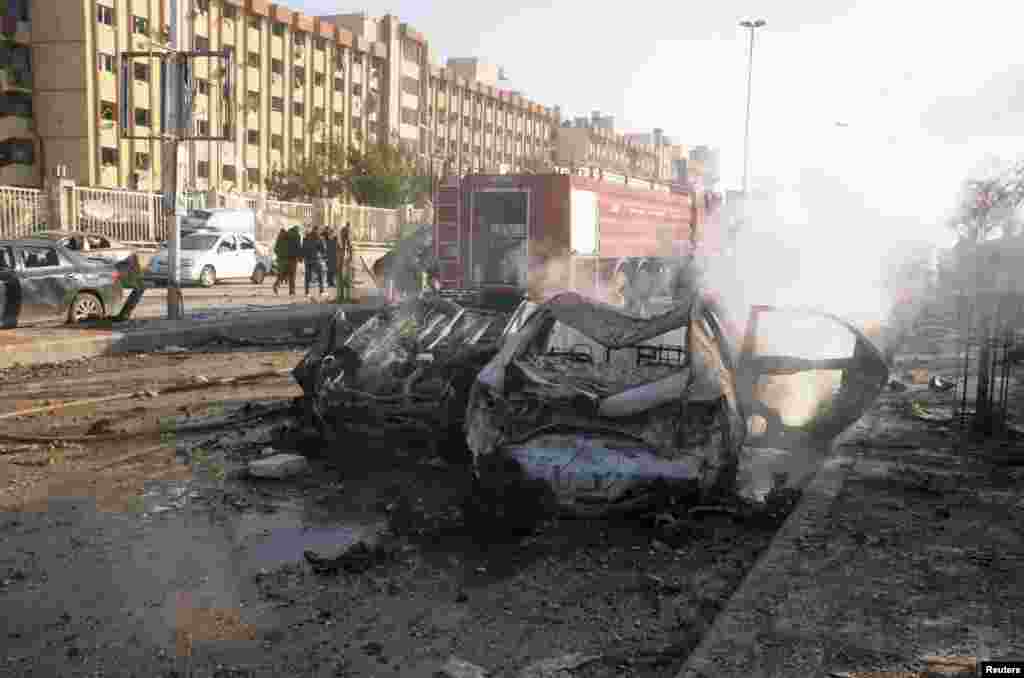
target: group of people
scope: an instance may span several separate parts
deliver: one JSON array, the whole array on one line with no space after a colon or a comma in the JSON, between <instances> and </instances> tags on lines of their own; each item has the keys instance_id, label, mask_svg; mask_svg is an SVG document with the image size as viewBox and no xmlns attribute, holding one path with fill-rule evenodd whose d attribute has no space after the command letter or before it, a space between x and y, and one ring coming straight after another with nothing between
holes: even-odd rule
<instances>
[{"instance_id":1,"label":"group of people","mask_svg":"<svg viewBox=\"0 0 1024 678\"><path fill-rule=\"evenodd\" d=\"M299 262L303 261L305 270L305 295L310 296L311 288L315 283L319 290L320 295L324 295L325 287L339 287L338 261L348 261L351 250L349 231L350 227L348 223L341 230L340 237L335 235L330 229L309 228L303 236L299 225L287 230L281 229L275 242L274 249L277 261L278 274L272 290L279 295L279 286L287 280L290 295L295 296L296 276Z\"/></svg>"}]
</instances>

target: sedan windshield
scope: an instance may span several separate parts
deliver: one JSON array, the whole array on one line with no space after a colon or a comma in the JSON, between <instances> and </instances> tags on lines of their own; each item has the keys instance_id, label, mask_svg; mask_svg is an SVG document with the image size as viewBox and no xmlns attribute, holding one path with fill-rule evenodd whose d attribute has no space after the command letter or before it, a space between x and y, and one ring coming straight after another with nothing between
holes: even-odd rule
<instances>
[{"instance_id":1,"label":"sedan windshield","mask_svg":"<svg viewBox=\"0 0 1024 678\"><path fill-rule=\"evenodd\" d=\"M206 251L212 248L220 237L219 235L190 235L181 239L181 250L198 251Z\"/></svg>"}]
</instances>

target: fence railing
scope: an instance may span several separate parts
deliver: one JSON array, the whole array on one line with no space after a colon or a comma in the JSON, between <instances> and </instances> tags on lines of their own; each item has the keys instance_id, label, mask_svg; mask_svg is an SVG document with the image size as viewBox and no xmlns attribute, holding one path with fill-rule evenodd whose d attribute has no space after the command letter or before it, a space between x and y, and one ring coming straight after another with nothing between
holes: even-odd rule
<instances>
[{"instance_id":1,"label":"fence railing","mask_svg":"<svg viewBox=\"0 0 1024 678\"><path fill-rule=\"evenodd\" d=\"M0 237L7 238L16 238L28 236L33 232L47 229L48 220L48 205L45 193L38 189L0 186Z\"/></svg>"},{"instance_id":2,"label":"fence railing","mask_svg":"<svg viewBox=\"0 0 1024 678\"><path fill-rule=\"evenodd\" d=\"M169 238L172 220L164 211L161 194L115 189L82 187L71 185L60 198L67 207L66 214L49 216L49 199L45 192L38 189L0 186L0 238L25 237L33 232L47 229L84 230L101 234L126 242L157 242ZM349 205L329 200L308 203L265 200L253 195L212 196L204 191L185 196L187 209L200 209L210 207L244 206L256 211L260 239L273 239L278 228L301 224L304 228L316 224L330 228L339 228L350 224L352 240L373 243L387 243L399 238L402 222L410 219L410 214L400 214L398 210Z\"/></svg>"}]
</instances>

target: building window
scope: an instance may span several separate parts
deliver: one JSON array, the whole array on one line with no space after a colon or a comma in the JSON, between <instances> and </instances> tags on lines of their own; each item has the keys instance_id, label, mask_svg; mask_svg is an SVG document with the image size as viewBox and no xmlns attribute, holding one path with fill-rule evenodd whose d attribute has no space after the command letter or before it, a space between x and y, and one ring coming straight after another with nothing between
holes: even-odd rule
<instances>
[{"instance_id":1,"label":"building window","mask_svg":"<svg viewBox=\"0 0 1024 678\"><path fill-rule=\"evenodd\" d=\"M135 167L140 170L146 170L150 169L150 158L149 154L145 153L135 153Z\"/></svg>"},{"instance_id":2,"label":"building window","mask_svg":"<svg viewBox=\"0 0 1024 678\"><path fill-rule=\"evenodd\" d=\"M344 122L344 113L340 112L335 112L333 117L334 119L334 124L337 126L343 126Z\"/></svg>"},{"instance_id":3,"label":"building window","mask_svg":"<svg viewBox=\"0 0 1024 678\"><path fill-rule=\"evenodd\" d=\"M99 24L110 26L115 26L115 16L113 8L102 5L97 5L97 20Z\"/></svg>"},{"instance_id":4,"label":"building window","mask_svg":"<svg viewBox=\"0 0 1024 678\"><path fill-rule=\"evenodd\" d=\"M259 68L261 64L261 60L259 52L253 52L249 51L247 55L247 63L249 67Z\"/></svg>"},{"instance_id":5,"label":"building window","mask_svg":"<svg viewBox=\"0 0 1024 678\"><path fill-rule=\"evenodd\" d=\"M261 30L262 26L262 20L260 16L254 16L249 16L249 28L256 30Z\"/></svg>"},{"instance_id":6,"label":"building window","mask_svg":"<svg viewBox=\"0 0 1024 678\"><path fill-rule=\"evenodd\" d=\"M293 115L300 118L304 116L304 102L293 102Z\"/></svg>"},{"instance_id":7,"label":"building window","mask_svg":"<svg viewBox=\"0 0 1024 678\"><path fill-rule=\"evenodd\" d=\"M115 102L103 100L100 105L100 119L106 121L115 121L117 118L117 107Z\"/></svg>"},{"instance_id":8,"label":"building window","mask_svg":"<svg viewBox=\"0 0 1024 678\"><path fill-rule=\"evenodd\" d=\"M334 83L334 88L335 92L343 93L345 90L345 83L343 78L335 78Z\"/></svg>"},{"instance_id":9,"label":"building window","mask_svg":"<svg viewBox=\"0 0 1024 678\"><path fill-rule=\"evenodd\" d=\"M363 61L361 54L356 53L352 55L352 64L355 66L362 66Z\"/></svg>"},{"instance_id":10,"label":"building window","mask_svg":"<svg viewBox=\"0 0 1024 678\"><path fill-rule=\"evenodd\" d=\"M229 181L234 181L236 178L236 170L234 165L226 164L222 168L222 179Z\"/></svg>"},{"instance_id":11,"label":"building window","mask_svg":"<svg viewBox=\"0 0 1024 678\"><path fill-rule=\"evenodd\" d=\"M403 107L401 110L401 119L403 124L412 125L418 125L418 112L414 109Z\"/></svg>"},{"instance_id":12,"label":"building window","mask_svg":"<svg viewBox=\"0 0 1024 678\"><path fill-rule=\"evenodd\" d=\"M237 8L233 6L226 3L222 3L221 8L221 12L222 18L229 20L235 20L237 17Z\"/></svg>"},{"instance_id":13,"label":"building window","mask_svg":"<svg viewBox=\"0 0 1024 678\"><path fill-rule=\"evenodd\" d=\"M284 65L282 60L276 59L272 59L271 64L271 70L273 74L279 75L283 75L284 69Z\"/></svg>"},{"instance_id":14,"label":"building window","mask_svg":"<svg viewBox=\"0 0 1024 678\"><path fill-rule=\"evenodd\" d=\"M317 37L314 42L314 48L318 51L324 51L326 48L326 39L321 37Z\"/></svg>"},{"instance_id":15,"label":"building window","mask_svg":"<svg viewBox=\"0 0 1024 678\"><path fill-rule=\"evenodd\" d=\"M282 97L271 97L271 110L278 112L283 112L284 108L283 99Z\"/></svg>"},{"instance_id":16,"label":"building window","mask_svg":"<svg viewBox=\"0 0 1024 678\"><path fill-rule=\"evenodd\" d=\"M99 52L97 59L98 70L101 72L116 73L116 56L102 52Z\"/></svg>"},{"instance_id":17,"label":"building window","mask_svg":"<svg viewBox=\"0 0 1024 678\"><path fill-rule=\"evenodd\" d=\"M32 117L33 112L31 95L16 93L5 93L0 95L0 117L11 115L22 117Z\"/></svg>"},{"instance_id":18,"label":"building window","mask_svg":"<svg viewBox=\"0 0 1024 678\"><path fill-rule=\"evenodd\" d=\"M280 22L274 22L272 26L272 31L273 35L278 36L283 36L285 33L285 24Z\"/></svg>"},{"instance_id":19,"label":"building window","mask_svg":"<svg viewBox=\"0 0 1024 678\"><path fill-rule=\"evenodd\" d=\"M345 66L345 56L343 50L339 50L336 56L334 61L335 65L335 70L344 72Z\"/></svg>"},{"instance_id":20,"label":"building window","mask_svg":"<svg viewBox=\"0 0 1024 678\"><path fill-rule=\"evenodd\" d=\"M401 80L402 85L402 89L405 93L416 96L419 94L420 89L418 80L404 75Z\"/></svg>"},{"instance_id":21,"label":"building window","mask_svg":"<svg viewBox=\"0 0 1024 678\"><path fill-rule=\"evenodd\" d=\"M198 161L196 173L199 178L208 179L209 177L209 161Z\"/></svg>"},{"instance_id":22,"label":"building window","mask_svg":"<svg viewBox=\"0 0 1024 678\"><path fill-rule=\"evenodd\" d=\"M250 91L247 94L247 105L250 111L254 112L258 110L260 105L260 95L258 92Z\"/></svg>"},{"instance_id":23,"label":"building window","mask_svg":"<svg viewBox=\"0 0 1024 678\"><path fill-rule=\"evenodd\" d=\"M283 150L283 139L282 135L276 134L272 134L270 141L270 145L271 149L280 151Z\"/></svg>"},{"instance_id":24,"label":"building window","mask_svg":"<svg viewBox=\"0 0 1024 678\"><path fill-rule=\"evenodd\" d=\"M293 146L293 152L301 154L304 148L304 144L303 139L299 138L294 138L292 146Z\"/></svg>"},{"instance_id":25,"label":"building window","mask_svg":"<svg viewBox=\"0 0 1024 678\"><path fill-rule=\"evenodd\" d=\"M143 82L148 82L150 78L150 64L140 63L133 64L134 79Z\"/></svg>"},{"instance_id":26,"label":"building window","mask_svg":"<svg viewBox=\"0 0 1024 678\"><path fill-rule=\"evenodd\" d=\"M405 60L419 63L420 59L420 45L414 40L407 39L403 43L403 55Z\"/></svg>"},{"instance_id":27,"label":"building window","mask_svg":"<svg viewBox=\"0 0 1024 678\"><path fill-rule=\"evenodd\" d=\"M208 120L197 120L197 135L204 137L209 136L210 127Z\"/></svg>"},{"instance_id":28,"label":"building window","mask_svg":"<svg viewBox=\"0 0 1024 678\"><path fill-rule=\"evenodd\" d=\"M260 180L260 173L258 169L254 168L246 168L246 175L247 181L251 184L259 184Z\"/></svg>"},{"instance_id":29,"label":"building window","mask_svg":"<svg viewBox=\"0 0 1024 678\"><path fill-rule=\"evenodd\" d=\"M210 87L208 80L204 79L196 79L196 85L197 93L201 95L208 95Z\"/></svg>"},{"instance_id":30,"label":"building window","mask_svg":"<svg viewBox=\"0 0 1024 678\"><path fill-rule=\"evenodd\" d=\"M257 130L251 130L247 130L247 143L250 145L259 145L260 141L260 132Z\"/></svg>"},{"instance_id":31,"label":"building window","mask_svg":"<svg viewBox=\"0 0 1024 678\"><path fill-rule=\"evenodd\" d=\"M149 110L144 108L135 108L134 115L135 125L145 127L149 127L151 123L151 115Z\"/></svg>"},{"instance_id":32,"label":"building window","mask_svg":"<svg viewBox=\"0 0 1024 678\"><path fill-rule=\"evenodd\" d=\"M295 66L293 69L293 77L296 82L301 85L305 83L305 68L301 66Z\"/></svg>"},{"instance_id":33,"label":"building window","mask_svg":"<svg viewBox=\"0 0 1024 678\"><path fill-rule=\"evenodd\" d=\"M352 86L352 95L358 97L362 95L362 89L360 84L354 83Z\"/></svg>"},{"instance_id":34,"label":"building window","mask_svg":"<svg viewBox=\"0 0 1024 678\"><path fill-rule=\"evenodd\" d=\"M194 49L197 51L209 51L210 47L210 42L208 37L202 36L195 36L194 45Z\"/></svg>"},{"instance_id":35,"label":"building window","mask_svg":"<svg viewBox=\"0 0 1024 678\"><path fill-rule=\"evenodd\" d=\"M305 38L306 34L304 33L306 32L298 31L293 34L293 41L296 46L304 46L306 41Z\"/></svg>"},{"instance_id":36,"label":"building window","mask_svg":"<svg viewBox=\"0 0 1024 678\"><path fill-rule=\"evenodd\" d=\"M315 153L319 156L323 157L326 153L326 143L317 143L315 146Z\"/></svg>"},{"instance_id":37,"label":"building window","mask_svg":"<svg viewBox=\"0 0 1024 678\"><path fill-rule=\"evenodd\" d=\"M319 87L324 87L325 77L324 73L315 72L313 80L314 86Z\"/></svg>"},{"instance_id":38,"label":"building window","mask_svg":"<svg viewBox=\"0 0 1024 678\"><path fill-rule=\"evenodd\" d=\"M149 35L149 21L146 17L133 16L132 25L132 30L135 34L147 36Z\"/></svg>"},{"instance_id":39,"label":"building window","mask_svg":"<svg viewBox=\"0 0 1024 678\"><path fill-rule=\"evenodd\" d=\"M353 130L357 130L361 129L362 125L362 121L360 116L353 115L351 119L351 126Z\"/></svg>"},{"instance_id":40,"label":"building window","mask_svg":"<svg viewBox=\"0 0 1024 678\"><path fill-rule=\"evenodd\" d=\"M325 120L325 109L322 107L316 107L313 111L313 120L319 122Z\"/></svg>"},{"instance_id":41,"label":"building window","mask_svg":"<svg viewBox=\"0 0 1024 678\"><path fill-rule=\"evenodd\" d=\"M114 148L102 147L101 150L101 165L106 166L116 166L118 162L118 150Z\"/></svg>"},{"instance_id":42,"label":"building window","mask_svg":"<svg viewBox=\"0 0 1024 678\"><path fill-rule=\"evenodd\" d=\"M7 139L0 143L0 166L5 166L9 164L22 164L31 165L35 163L34 145L33 141L29 139Z\"/></svg>"}]
</instances>

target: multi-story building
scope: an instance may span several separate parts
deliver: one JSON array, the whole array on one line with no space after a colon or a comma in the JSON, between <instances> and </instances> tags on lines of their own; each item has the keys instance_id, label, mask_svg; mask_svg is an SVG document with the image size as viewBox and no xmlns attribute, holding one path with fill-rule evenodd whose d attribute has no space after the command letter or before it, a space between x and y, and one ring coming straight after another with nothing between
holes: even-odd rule
<instances>
[{"instance_id":1,"label":"multi-story building","mask_svg":"<svg viewBox=\"0 0 1024 678\"><path fill-rule=\"evenodd\" d=\"M444 69L435 64L424 36L394 16L372 17L362 14L311 16L265 0L179 0L187 5L183 48L231 51L235 67L233 116L226 115L218 90L224 76L215 62L196 61L194 131L198 136L228 132L231 141L193 143L189 161L195 189L261 191L271 170L341 147L394 139L436 171L515 170L533 156L550 151L552 135L558 124L558 110L542 107L519 95L499 90L486 68L473 68L473 77L467 78L467 60L454 60ZM0 163L6 146L32 160L17 166L0 167L0 183L38 183L42 172L64 164L73 178L81 184L159 190L162 147L158 140L120 138L119 127L125 126L135 135L155 134L160 116L160 74L156 61L132 60L129 120L120 122L119 56L123 51L164 50L169 23L167 0L8 0L8 6L24 7L25 20L15 23L14 45L1 64L28 84L31 94L3 90L6 115L0 115ZM14 69L29 49L33 68Z\"/></svg>"},{"instance_id":2,"label":"multi-story building","mask_svg":"<svg viewBox=\"0 0 1024 678\"><path fill-rule=\"evenodd\" d=\"M556 160L557 164L583 168L590 168L668 181L674 181L673 162L686 155L686 146L668 144L658 128L651 134L622 134L609 127L605 121L613 121L612 117L603 117L596 111L591 118L577 118L577 125L570 127L564 124L558 131L556 149Z\"/></svg>"}]
</instances>

